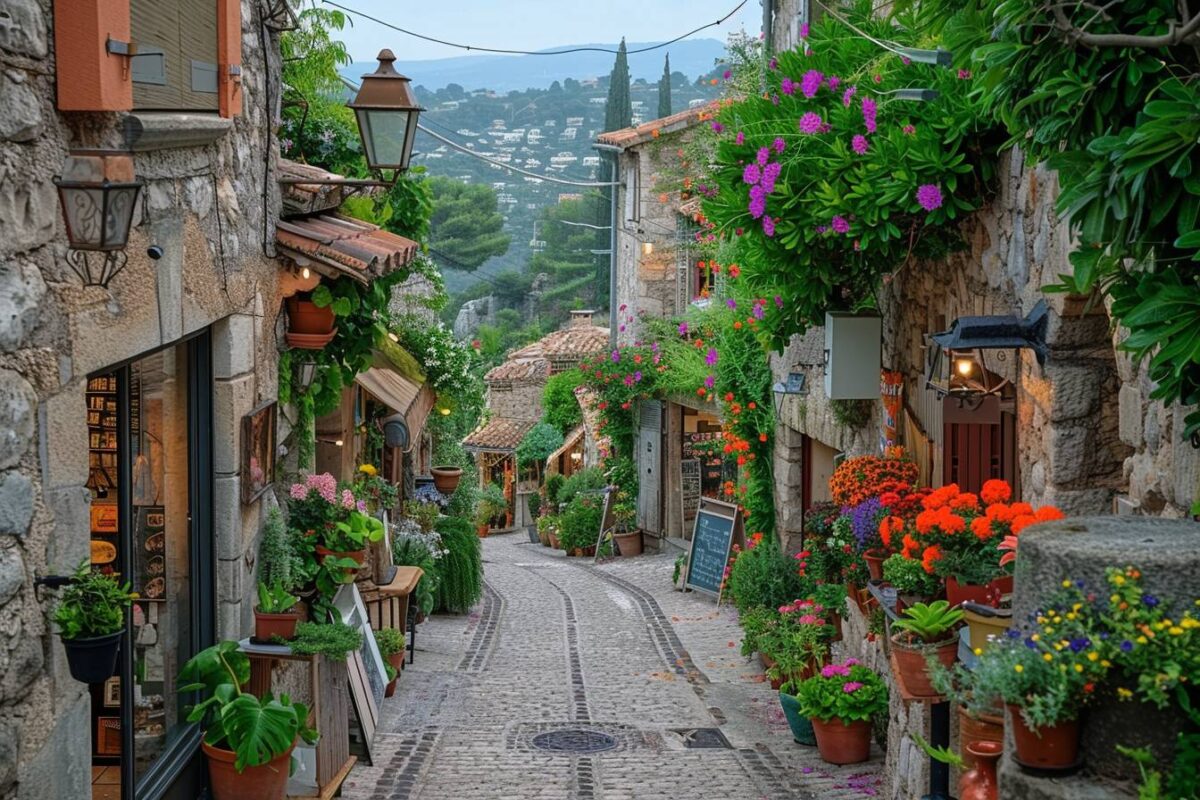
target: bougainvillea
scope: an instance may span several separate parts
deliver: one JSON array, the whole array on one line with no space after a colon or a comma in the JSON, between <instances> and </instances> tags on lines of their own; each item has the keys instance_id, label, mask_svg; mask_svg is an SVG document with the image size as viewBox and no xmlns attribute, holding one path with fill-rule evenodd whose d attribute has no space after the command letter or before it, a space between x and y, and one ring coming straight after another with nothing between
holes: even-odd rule
<instances>
[{"instance_id":1,"label":"bougainvillea","mask_svg":"<svg viewBox=\"0 0 1200 800\"><path fill-rule=\"evenodd\" d=\"M853 310L873 306L875 290L885 277L914 257L936 257L962 245L957 222L981 204L991 167L980 146L985 132L969 82L948 70L912 63L874 45L829 14L813 27L802 48L779 54L766 73L766 92L751 92L720 110L722 133L704 132L717 138L715 167L706 180L720 191L704 195L703 210L713 227L708 235L738 241L737 256L750 294L782 299L765 307L768 327L775 345L783 346L790 335L820 322L826 310ZM903 45L929 46L874 15L870 2L863 1L844 11L860 29ZM898 90L933 89L937 95L926 103L904 100Z\"/></svg>"}]
</instances>

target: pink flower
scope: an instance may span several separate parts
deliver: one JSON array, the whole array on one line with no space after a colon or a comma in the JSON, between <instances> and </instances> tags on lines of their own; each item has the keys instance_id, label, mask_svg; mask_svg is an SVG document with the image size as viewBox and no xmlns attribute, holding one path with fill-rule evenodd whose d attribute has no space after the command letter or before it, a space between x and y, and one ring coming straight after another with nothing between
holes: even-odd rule
<instances>
[{"instance_id":1,"label":"pink flower","mask_svg":"<svg viewBox=\"0 0 1200 800\"><path fill-rule=\"evenodd\" d=\"M805 113L800 119L798 125L801 132L807 134L814 134L821 130L824 123L821 117L818 113L810 111Z\"/></svg>"},{"instance_id":2,"label":"pink flower","mask_svg":"<svg viewBox=\"0 0 1200 800\"><path fill-rule=\"evenodd\" d=\"M783 94L791 96L794 93L796 85L790 78L785 76L781 81L780 90Z\"/></svg>"},{"instance_id":3,"label":"pink flower","mask_svg":"<svg viewBox=\"0 0 1200 800\"><path fill-rule=\"evenodd\" d=\"M341 504L343 508L351 510L355 509L356 502L352 491L348 489L343 489L341 496Z\"/></svg>"},{"instance_id":4,"label":"pink flower","mask_svg":"<svg viewBox=\"0 0 1200 800\"><path fill-rule=\"evenodd\" d=\"M305 485L298 483L294 483L290 488L289 494L292 499L301 500L306 498L309 490Z\"/></svg>"},{"instance_id":5,"label":"pink flower","mask_svg":"<svg viewBox=\"0 0 1200 800\"><path fill-rule=\"evenodd\" d=\"M710 389L714 387L715 381L715 376L710 374L705 377L704 383L705 387Z\"/></svg>"},{"instance_id":6,"label":"pink flower","mask_svg":"<svg viewBox=\"0 0 1200 800\"><path fill-rule=\"evenodd\" d=\"M681 322L678 327L678 332L680 336L688 336L688 326L686 322Z\"/></svg>"},{"instance_id":7,"label":"pink flower","mask_svg":"<svg viewBox=\"0 0 1200 800\"><path fill-rule=\"evenodd\" d=\"M773 143L773 148L776 153L782 153L785 148L785 140L781 137L776 137Z\"/></svg>"},{"instance_id":8,"label":"pink flower","mask_svg":"<svg viewBox=\"0 0 1200 800\"><path fill-rule=\"evenodd\" d=\"M713 348L709 348L706 355L705 360L706 365L711 366L715 365L718 360L718 355L717 350Z\"/></svg>"},{"instance_id":9,"label":"pink flower","mask_svg":"<svg viewBox=\"0 0 1200 800\"><path fill-rule=\"evenodd\" d=\"M776 181L782 169L782 165L778 162L772 162L767 165L762 174L761 185L764 193L769 194L774 191Z\"/></svg>"},{"instance_id":10,"label":"pink flower","mask_svg":"<svg viewBox=\"0 0 1200 800\"><path fill-rule=\"evenodd\" d=\"M762 176L762 168L755 162L751 162L745 166L742 177L744 184L754 185L760 183Z\"/></svg>"},{"instance_id":11,"label":"pink flower","mask_svg":"<svg viewBox=\"0 0 1200 800\"><path fill-rule=\"evenodd\" d=\"M854 152L860 155L865 155L868 151L869 147L869 143L866 137L860 134L856 134L852 139L852 148Z\"/></svg>"},{"instance_id":12,"label":"pink flower","mask_svg":"<svg viewBox=\"0 0 1200 800\"><path fill-rule=\"evenodd\" d=\"M738 145L743 145L745 140L744 132L739 131L735 137L735 143Z\"/></svg>"},{"instance_id":13,"label":"pink flower","mask_svg":"<svg viewBox=\"0 0 1200 800\"><path fill-rule=\"evenodd\" d=\"M843 692L848 694L854 692L863 687L862 682L853 681L843 683Z\"/></svg>"},{"instance_id":14,"label":"pink flower","mask_svg":"<svg viewBox=\"0 0 1200 800\"><path fill-rule=\"evenodd\" d=\"M724 126L718 121L712 121L711 126L713 131L719 133L724 130Z\"/></svg>"},{"instance_id":15,"label":"pink flower","mask_svg":"<svg viewBox=\"0 0 1200 800\"><path fill-rule=\"evenodd\" d=\"M778 63L777 58L773 57L770 61L768 66L771 71L777 69Z\"/></svg>"},{"instance_id":16,"label":"pink flower","mask_svg":"<svg viewBox=\"0 0 1200 800\"><path fill-rule=\"evenodd\" d=\"M902 128L902 132L907 135L915 135L916 131L915 125L907 124Z\"/></svg>"},{"instance_id":17,"label":"pink flower","mask_svg":"<svg viewBox=\"0 0 1200 800\"><path fill-rule=\"evenodd\" d=\"M858 665L862 662L855 658L848 658L843 662L844 666L848 667Z\"/></svg>"},{"instance_id":18,"label":"pink flower","mask_svg":"<svg viewBox=\"0 0 1200 800\"><path fill-rule=\"evenodd\" d=\"M964 80L970 79L972 77L972 73L969 70L961 69L957 73L957 78Z\"/></svg>"},{"instance_id":19,"label":"pink flower","mask_svg":"<svg viewBox=\"0 0 1200 800\"><path fill-rule=\"evenodd\" d=\"M611 359L613 363L619 362L621 357L618 350L613 350L611 354Z\"/></svg>"},{"instance_id":20,"label":"pink flower","mask_svg":"<svg viewBox=\"0 0 1200 800\"><path fill-rule=\"evenodd\" d=\"M882 75L877 73L873 75L873 80L876 84L880 84L882 81Z\"/></svg>"},{"instance_id":21,"label":"pink flower","mask_svg":"<svg viewBox=\"0 0 1200 800\"><path fill-rule=\"evenodd\" d=\"M764 234L768 237L773 237L775 233L775 220L768 216L764 215L762 219L762 226Z\"/></svg>"},{"instance_id":22,"label":"pink flower","mask_svg":"<svg viewBox=\"0 0 1200 800\"><path fill-rule=\"evenodd\" d=\"M783 308L783 302L781 296L775 294L774 298L774 302L777 308Z\"/></svg>"},{"instance_id":23,"label":"pink flower","mask_svg":"<svg viewBox=\"0 0 1200 800\"><path fill-rule=\"evenodd\" d=\"M723 77L726 81L730 79L732 74L730 70L726 69L723 73Z\"/></svg>"},{"instance_id":24,"label":"pink flower","mask_svg":"<svg viewBox=\"0 0 1200 800\"><path fill-rule=\"evenodd\" d=\"M766 147L762 147L757 151L756 160L760 167L765 167L770 158L770 149Z\"/></svg>"},{"instance_id":25,"label":"pink flower","mask_svg":"<svg viewBox=\"0 0 1200 800\"><path fill-rule=\"evenodd\" d=\"M840 85L841 81L840 77L834 76L829 76L826 81L828 86L831 91L834 91Z\"/></svg>"},{"instance_id":26,"label":"pink flower","mask_svg":"<svg viewBox=\"0 0 1200 800\"><path fill-rule=\"evenodd\" d=\"M856 86L851 86L843 92L842 100L843 106L848 108L851 102L851 98L856 94Z\"/></svg>"},{"instance_id":27,"label":"pink flower","mask_svg":"<svg viewBox=\"0 0 1200 800\"><path fill-rule=\"evenodd\" d=\"M801 79L801 92L805 97L810 99L814 97L824 81L824 76L819 70L808 70Z\"/></svg>"},{"instance_id":28,"label":"pink flower","mask_svg":"<svg viewBox=\"0 0 1200 800\"><path fill-rule=\"evenodd\" d=\"M850 228L850 224L844 217L837 215L832 218L830 226L834 232L841 234L849 233Z\"/></svg>"},{"instance_id":29,"label":"pink flower","mask_svg":"<svg viewBox=\"0 0 1200 800\"><path fill-rule=\"evenodd\" d=\"M830 678L836 675L837 676L847 677L850 672L849 667L845 665L839 665L831 664L823 667L821 673L823 677Z\"/></svg>"},{"instance_id":30,"label":"pink flower","mask_svg":"<svg viewBox=\"0 0 1200 800\"><path fill-rule=\"evenodd\" d=\"M807 38L810 33L810 27L808 23L802 23L800 27L800 38Z\"/></svg>"},{"instance_id":31,"label":"pink flower","mask_svg":"<svg viewBox=\"0 0 1200 800\"><path fill-rule=\"evenodd\" d=\"M869 133L875 133L877 127L876 123L877 105L873 99L868 97L863 97L861 106L864 125Z\"/></svg>"},{"instance_id":32,"label":"pink flower","mask_svg":"<svg viewBox=\"0 0 1200 800\"><path fill-rule=\"evenodd\" d=\"M918 202L928 213L941 207L943 203L943 197L940 188L934 184L924 184L917 188L916 198Z\"/></svg>"}]
</instances>

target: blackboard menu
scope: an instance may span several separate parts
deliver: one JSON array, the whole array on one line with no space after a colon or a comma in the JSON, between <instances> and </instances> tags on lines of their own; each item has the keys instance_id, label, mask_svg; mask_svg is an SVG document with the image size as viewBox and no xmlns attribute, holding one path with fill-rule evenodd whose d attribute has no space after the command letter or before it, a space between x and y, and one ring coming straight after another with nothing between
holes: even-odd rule
<instances>
[{"instance_id":1,"label":"blackboard menu","mask_svg":"<svg viewBox=\"0 0 1200 800\"><path fill-rule=\"evenodd\" d=\"M719 595L732 542L736 517L724 515L702 507L697 514L690 551L686 586Z\"/></svg>"}]
</instances>

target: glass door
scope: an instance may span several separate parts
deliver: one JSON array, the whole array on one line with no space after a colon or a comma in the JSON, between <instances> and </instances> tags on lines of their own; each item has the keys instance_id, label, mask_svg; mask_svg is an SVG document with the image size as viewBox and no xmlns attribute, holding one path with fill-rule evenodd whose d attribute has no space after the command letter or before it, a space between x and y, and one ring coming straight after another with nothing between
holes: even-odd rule
<instances>
[{"instance_id":1,"label":"glass door","mask_svg":"<svg viewBox=\"0 0 1200 800\"><path fill-rule=\"evenodd\" d=\"M119 791L114 794L111 769L104 789L94 784L93 800L197 797L204 786L199 754L200 731L186 720L186 708L195 698L177 693L176 674L186 659L213 641L215 605L211 519L211 359L207 335L147 355L90 380L96 385L115 389L115 475L110 474L103 498L94 488L95 501L116 514L116 568L138 594L128 622L120 673L104 687L102 719L97 719L96 752L119 766Z\"/></svg>"}]
</instances>

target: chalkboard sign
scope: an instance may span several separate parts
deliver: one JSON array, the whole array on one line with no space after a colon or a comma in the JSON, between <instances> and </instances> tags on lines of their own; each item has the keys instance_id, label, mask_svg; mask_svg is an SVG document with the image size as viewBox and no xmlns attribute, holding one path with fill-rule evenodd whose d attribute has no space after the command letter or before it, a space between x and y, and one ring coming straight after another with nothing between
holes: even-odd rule
<instances>
[{"instance_id":1,"label":"chalkboard sign","mask_svg":"<svg viewBox=\"0 0 1200 800\"><path fill-rule=\"evenodd\" d=\"M694 589L715 595L720 603L724 573L732 545L744 543L740 508L735 505L704 497L697 513L688 559L685 588Z\"/></svg>"},{"instance_id":2,"label":"chalkboard sign","mask_svg":"<svg viewBox=\"0 0 1200 800\"><path fill-rule=\"evenodd\" d=\"M699 507L701 492L701 465L699 459L685 459L680 461L681 524L680 536L685 539Z\"/></svg>"}]
</instances>

